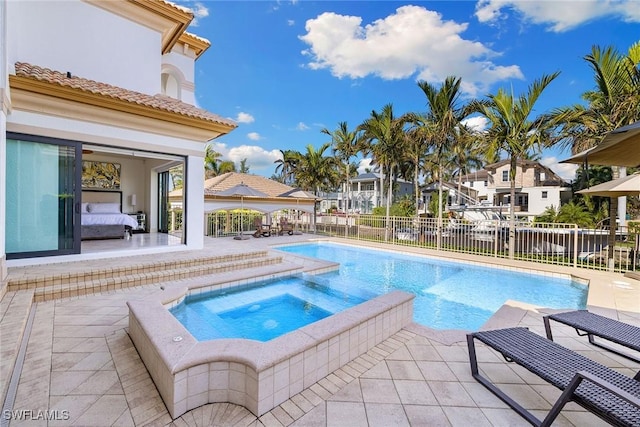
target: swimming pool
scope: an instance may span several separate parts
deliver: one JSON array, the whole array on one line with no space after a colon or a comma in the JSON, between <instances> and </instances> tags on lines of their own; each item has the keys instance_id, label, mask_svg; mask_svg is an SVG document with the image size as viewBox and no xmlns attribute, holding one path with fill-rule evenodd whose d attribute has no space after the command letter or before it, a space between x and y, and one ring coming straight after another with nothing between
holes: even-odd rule
<instances>
[{"instance_id":1,"label":"swimming pool","mask_svg":"<svg viewBox=\"0 0 640 427\"><path fill-rule=\"evenodd\" d=\"M179 304L169 310L197 340L202 341L223 338L246 338L264 342L359 304L376 296L372 293L367 293L355 288L353 294L334 289L329 286L316 283L295 276L274 280L266 280L246 288L216 290L188 296Z\"/></svg>"},{"instance_id":2,"label":"swimming pool","mask_svg":"<svg viewBox=\"0 0 640 427\"><path fill-rule=\"evenodd\" d=\"M562 309L585 309L587 299L587 286L568 279L465 264L414 255L351 246L327 242L276 247L276 249L291 253L341 263L338 271L319 275L309 279L344 289L365 289L380 295L395 289L412 293L417 296L414 301L414 318L416 322L435 329L452 329L477 330L508 300L515 300L542 307Z\"/></svg>"}]
</instances>

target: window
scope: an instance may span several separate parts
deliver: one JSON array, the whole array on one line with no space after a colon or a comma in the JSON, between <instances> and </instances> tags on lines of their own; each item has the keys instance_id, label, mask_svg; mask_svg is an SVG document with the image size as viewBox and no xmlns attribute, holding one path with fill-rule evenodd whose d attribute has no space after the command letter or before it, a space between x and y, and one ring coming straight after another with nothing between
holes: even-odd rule
<instances>
[{"instance_id":1,"label":"window","mask_svg":"<svg viewBox=\"0 0 640 427\"><path fill-rule=\"evenodd\" d=\"M474 184L474 183L472 180L469 184L469 187L472 188L473 188Z\"/></svg>"},{"instance_id":2,"label":"window","mask_svg":"<svg viewBox=\"0 0 640 427\"><path fill-rule=\"evenodd\" d=\"M508 170L504 170L503 172L502 170L502 181L504 182L509 181Z\"/></svg>"},{"instance_id":3,"label":"window","mask_svg":"<svg viewBox=\"0 0 640 427\"><path fill-rule=\"evenodd\" d=\"M548 196L548 192L546 191L542 191L541 195L542 199L547 199Z\"/></svg>"},{"instance_id":4,"label":"window","mask_svg":"<svg viewBox=\"0 0 640 427\"><path fill-rule=\"evenodd\" d=\"M488 182L486 179L484 182L484 187L487 187L488 186Z\"/></svg>"},{"instance_id":5,"label":"window","mask_svg":"<svg viewBox=\"0 0 640 427\"><path fill-rule=\"evenodd\" d=\"M166 73L162 73L161 78L162 90L162 94L179 100L181 99L180 88L178 81L173 75Z\"/></svg>"},{"instance_id":6,"label":"window","mask_svg":"<svg viewBox=\"0 0 640 427\"><path fill-rule=\"evenodd\" d=\"M546 176L545 172L540 172L540 181L544 181L546 180Z\"/></svg>"}]
</instances>

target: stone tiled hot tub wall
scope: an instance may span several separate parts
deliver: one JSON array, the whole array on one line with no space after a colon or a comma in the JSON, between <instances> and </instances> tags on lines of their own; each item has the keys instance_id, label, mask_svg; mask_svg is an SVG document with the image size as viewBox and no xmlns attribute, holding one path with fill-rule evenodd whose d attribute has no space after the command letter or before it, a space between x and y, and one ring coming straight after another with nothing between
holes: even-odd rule
<instances>
[{"instance_id":1,"label":"stone tiled hot tub wall","mask_svg":"<svg viewBox=\"0 0 640 427\"><path fill-rule=\"evenodd\" d=\"M267 342L239 339L222 339L198 342L166 308L167 301L129 301L129 333L142 359L150 373L172 417L178 417L187 411L208 403L229 402L244 406L256 415L260 416L364 353L412 322L413 312L413 295L398 290L376 298ZM174 302L184 297L188 291L184 289Z\"/></svg>"}]
</instances>

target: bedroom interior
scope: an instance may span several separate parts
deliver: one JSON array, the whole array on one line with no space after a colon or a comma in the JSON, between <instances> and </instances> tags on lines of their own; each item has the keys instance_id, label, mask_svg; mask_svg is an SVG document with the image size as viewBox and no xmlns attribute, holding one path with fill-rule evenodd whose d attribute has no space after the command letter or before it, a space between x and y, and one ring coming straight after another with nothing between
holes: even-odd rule
<instances>
[{"instance_id":1,"label":"bedroom interior","mask_svg":"<svg viewBox=\"0 0 640 427\"><path fill-rule=\"evenodd\" d=\"M152 226L159 222L158 213L153 207L162 205L157 187L160 183L160 175L172 167L184 164L184 158L179 156L122 149L111 147L83 144L82 168L81 241L116 240L129 240L135 234L165 232L159 227Z\"/></svg>"},{"instance_id":2,"label":"bedroom interior","mask_svg":"<svg viewBox=\"0 0 640 427\"><path fill-rule=\"evenodd\" d=\"M119 238L121 239L129 237L132 231L138 229L139 225L138 221L128 214L122 212L122 202L123 196L121 191L113 190L82 190L81 217L81 240L96 239L108 239Z\"/></svg>"}]
</instances>

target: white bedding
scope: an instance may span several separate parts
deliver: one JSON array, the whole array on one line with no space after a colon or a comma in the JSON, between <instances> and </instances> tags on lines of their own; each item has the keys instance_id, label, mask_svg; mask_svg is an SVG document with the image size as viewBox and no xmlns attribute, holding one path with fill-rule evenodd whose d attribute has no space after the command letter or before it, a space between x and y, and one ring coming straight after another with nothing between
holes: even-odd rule
<instances>
[{"instance_id":1,"label":"white bedding","mask_svg":"<svg viewBox=\"0 0 640 427\"><path fill-rule=\"evenodd\" d=\"M81 216L81 225L127 225L135 229L138 227L138 222L130 216L125 214L119 213L83 213Z\"/></svg>"}]
</instances>

